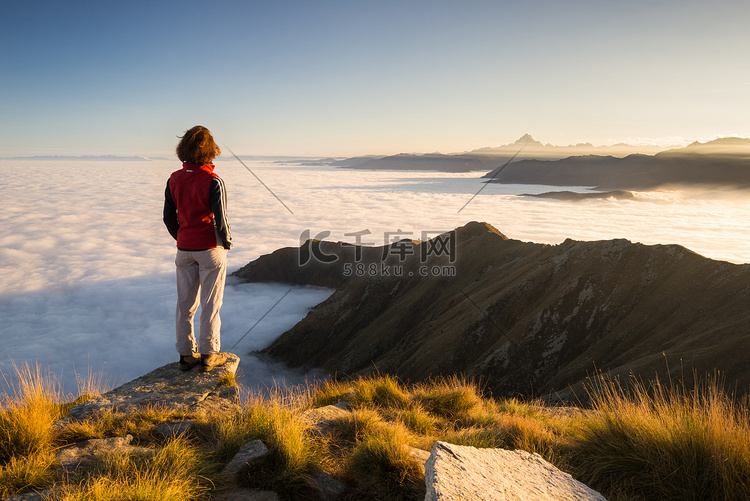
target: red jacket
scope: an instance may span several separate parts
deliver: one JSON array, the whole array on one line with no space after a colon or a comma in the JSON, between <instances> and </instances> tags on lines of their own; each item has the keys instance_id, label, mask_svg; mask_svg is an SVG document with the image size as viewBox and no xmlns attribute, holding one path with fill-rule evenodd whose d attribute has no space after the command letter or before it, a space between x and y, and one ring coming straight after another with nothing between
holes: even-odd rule
<instances>
[{"instance_id":1,"label":"red jacket","mask_svg":"<svg viewBox=\"0 0 750 501\"><path fill-rule=\"evenodd\" d=\"M213 164L199 165L183 163L183 168L172 173L166 187L163 220L170 233L177 241L177 249L194 251L205 250L221 246L229 250L232 245L230 227L226 217L226 192L223 180L213 172L214 168Z\"/></svg>"}]
</instances>

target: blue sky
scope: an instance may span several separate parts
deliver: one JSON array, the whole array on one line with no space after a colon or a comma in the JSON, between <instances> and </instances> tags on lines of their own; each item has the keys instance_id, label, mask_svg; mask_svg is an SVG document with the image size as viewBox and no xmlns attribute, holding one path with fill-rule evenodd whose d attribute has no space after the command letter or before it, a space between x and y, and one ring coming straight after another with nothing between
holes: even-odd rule
<instances>
[{"instance_id":1,"label":"blue sky","mask_svg":"<svg viewBox=\"0 0 750 501\"><path fill-rule=\"evenodd\" d=\"M107 154L171 155L177 136L192 125L203 124L237 153L251 155L344 155L429 151L455 152L512 142L527 131L540 141L557 144L703 140L726 135L750 136L750 66L748 62L750 1L520 1L287 1L145 2L4 0L0 24L0 156Z\"/></svg>"}]
</instances>

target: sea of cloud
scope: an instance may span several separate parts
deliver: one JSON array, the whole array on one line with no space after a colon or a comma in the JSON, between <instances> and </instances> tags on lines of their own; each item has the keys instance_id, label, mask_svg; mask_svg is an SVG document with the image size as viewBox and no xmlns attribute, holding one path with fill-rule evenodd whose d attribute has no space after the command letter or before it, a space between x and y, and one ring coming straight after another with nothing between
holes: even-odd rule
<instances>
[{"instance_id":1,"label":"sea of cloud","mask_svg":"<svg viewBox=\"0 0 750 501\"><path fill-rule=\"evenodd\" d=\"M0 199L4 200L0 221L0 371L11 375L12 364L37 363L56 374L70 393L76 392L76 373L102 373L111 384L121 383L175 359L173 332L174 310L174 243L161 222L164 186L170 173L180 165L175 161L0 160ZM354 241L358 232L363 243L377 245L396 238L429 236L475 221L487 221L511 238L553 244L568 238L583 240L625 238L646 244L679 243L705 256L737 263L750 262L750 234L744 226L750 215L750 200L735 193L679 190L637 193L636 200L605 199L570 202L517 196L559 189L541 186L483 185L480 172L456 174L428 172L365 171L264 162L245 162L265 185L232 157L217 160L217 171L225 180L229 196L229 217L236 247L228 254L230 271L280 247L297 246L305 229L313 236L330 232L328 239ZM229 282L222 312L222 346L241 355L242 382L251 386L301 382L305 374L248 353L268 345L332 292L328 289L296 286L248 335L244 334L291 288L282 284L243 284Z\"/></svg>"}]
</instances>

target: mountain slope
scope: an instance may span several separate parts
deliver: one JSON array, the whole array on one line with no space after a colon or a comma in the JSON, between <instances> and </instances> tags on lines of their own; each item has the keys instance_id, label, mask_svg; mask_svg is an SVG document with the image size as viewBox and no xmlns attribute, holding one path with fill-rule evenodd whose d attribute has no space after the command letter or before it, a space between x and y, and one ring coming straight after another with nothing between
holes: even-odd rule
<instances>
[{"instance_id":1,"label":"mountain slope","mask_svg":"<svg viewBox=\"0 0 750 501\"><path fill-rule=\"evenodd\" d=\"M355 248L329 242L324 248L333 255L337 246L344 257L332 266L318 263L299 267L292 260L300 250L287 249L262 257L244 269L250 280L272 280L338 287L335 293L264 351L295 366L318 366L340 373L357 374L377 370L415 381L458 372L482 379L493 392L504 395L558 393L563 396L596 369L626 375L631 372L650 379L656 371L666 377L665 359L689 373L692 368L702 372L718 369L730 380L745 388L750 384L750 266L709 260L677 245L647 246L622 240L583 242L568 240L556 246L513 241L485 223L470 223L456 230L455 263L446 255L434 257L425 264L418 252L399 263L394 255L381 264L382 248L371 249L366 257L373 264L390 266L390 275L343 276L343 271ZM401 276L394 276L395 263L403 267ZM256 270L284 270L277 275ZM438 276L453 269L453 276Z\"/></svg>"}]
</instances>

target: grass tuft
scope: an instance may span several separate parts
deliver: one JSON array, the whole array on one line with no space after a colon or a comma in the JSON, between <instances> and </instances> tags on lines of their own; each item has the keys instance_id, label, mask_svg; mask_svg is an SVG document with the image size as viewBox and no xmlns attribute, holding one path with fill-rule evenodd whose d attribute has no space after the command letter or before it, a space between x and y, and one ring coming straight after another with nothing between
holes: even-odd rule
<instances>
[{"instance_id":1,"label":"grass tuft","mask_svg":"<svg viewBox=\"0 0 750 501\"><path fill-rule=\"evenodd\" d=\"M310 407L314 408L337 404L342 401L352 402L352 394L351 385L346 383L334 380L328 380L321 384L312 387L309 398Z\"/></svg>"},{"instance_id":2,"label":"grass tuft","mask_svg":"<svg viewBox=\"0 0 750 501\"><path fill-rule=\"evenodd\" d=\"M231 372L225 372L220 378L218 382L218 387L232 387L237 386L236 377L235 373Z\"/></svg>"},{"instance_id":3,"label":"grass tuft","mask_svg":"<svg viewBox=\"0 0 750 501\"><path fill-rule=\"evenodd\" d=\"M378 412L373 409L353 410L349 415L338 419L334 422L330 433L334 442L345 447L354 445L368 436L376 433L384 427L385 423Z\"/></svg>"},{"instance_id":4,"label":"grass tuft","mask_svg":"<svg viewBox=\"0 0 750 501\"><path fill-rule=\"evenodd\" d=\"M368 493L369 498L374 499L402 500L423 499L425 495L424 468L417 460L412 457L406 445L409 438L403 430L397 427L386 427L381 429L376 433L365 436L357 445L351 456L349 469L351 477L355 478L361 490Z\"/></svg>"},{"instance_id":5,"label":"grass tuft","mask_svg":"<svg viewBox=\"0 0 750 501\"><path fill-rule=\"evenodd\" d=\"M353 404L356 408L371 407L377 407L382 409L397 408L406 408L410 402L410 398L404 390L402 386L394 377L386 375L377 376L358 379L353 383L354 387Z\"/></svg>"},{"instance_id":6,"label":"grass tuft","mask_svg":"<svg viewBox=\"0 0 750 501\"><path fill-rule=\"evenodd\" d=\"M429 413L420 404L416 404L407 409L399 409L390 414L394 420L401 423L405 426L412 432L419 435L424 435L431 436L436 434L448 427L445 421Z\"/></svg>"},{"instance_id":7,"label":"grass tuft","mask_svg":"<svg viewBox=\"0 0 750 501\"><path fill-rule=\"evenodd\" d=\"M682 387L664 387L657 382L651 389L637 380L627 389L618 383L600 379L591 392L596 412L583 422L580 435L576 438L568 457L568 464L584 481L604 492L612 492L630 499L652 500L663 499L750 499L750 415L747 408L740 405L722 390L718 381L710 379L697 383L692 391Z\"/></svg>"},{"instance_id":8,"label":"grass tuft","mask_svg":"<svg viewBox=\"0 0 750 501\"><path fill-rule=\"evenodd\" d=\"M0 397L0 465L5 465L14 458L20 458L42 453L51 447L52 439L50 427L61 415L59 401L60 385L53 375L43 373L37 364L33 369L27 364L20 367L13 365L16 375L16 382L13 388L13 394Z\"/></svg>"},{"instance_id":9,"label":"grass tuft","mask_svg":"<svg viewBox=\"0 0 750 501\"><path fill-rule=\"evenodd\" d=\"M416 398L421 401L425 408L434 414L450 419L463 420L469 419L478 412L482 410L483 402L477 385L462 378L456 376L423 384L416 388L415 393Z\"/></svg>"},{"instance_id":10,"label":"grass tuft","mask_svg":"<svg viewBox=\"0 0 750 501\"><path fill-rule=\"evenodd\" d=\"M49 452L45 451L25 457L14 457L0 467L0 499L4 499L9 495L21 493L32 489L37 490L42 490L51 486L53 481L51 469L54 460L54 456Z\"/></svg>"},{"instance_id":11,"label":"grass tuft","mask_svg":"<svg viewBox=\"0 0 750 501\"><path fill-rule=\"evenodd\" d=\"M252 487L273 490L283 499L294 499L303 498L314 490L315 485L312 473L314 469L321 461L321 450L308 438L307 427L300 419L294 406L286 405L279 399L265 399L258 397L251 397L245 409L240 413L219 418L212 425L213 440L216 444L215 456L218 461L227 462L234 456L242 444L253 439L261 439L270 451L269 456L250 465L246 473L240 480L241 484Z\"/></svg>"},{"instance_id":12,"label":"grass tuft","mask_svg":"<svg viewBox=\"0 0 750 501\"><path fill-rule=\"evenodd\" d=\"M176 438L169 441L160 449L156 450L151 455L118 453L105 456L81 483L64 485L52 498L57 501L122 501L159 500L167 501L194 500L202 498L210 489L211 485L207 480L207 476L215 473L216 468L207 455L183 438Z\"/></svg>"}]
</instances>

